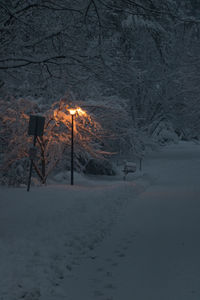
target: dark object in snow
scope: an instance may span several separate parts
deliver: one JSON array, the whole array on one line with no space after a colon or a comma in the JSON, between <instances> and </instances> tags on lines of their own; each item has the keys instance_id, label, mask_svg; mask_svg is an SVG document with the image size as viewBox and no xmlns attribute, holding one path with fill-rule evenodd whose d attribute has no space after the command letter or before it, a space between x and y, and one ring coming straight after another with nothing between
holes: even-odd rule
<instances>
[{"instance_id":1,"label":"dark object in snow","mask_svg":"<svg viewBox=\"0 0 200 300\"><path fill-rule=\"evenodd\" d=\"M113 168L113 166L109 161L105 160L95 159L90 159L85 168L84 173L88 174L99 175L116 175L116 173Z\"/></svg>"},{"instance_id":2,"label":"dark object in snow","mask_svg":"<svg viewBox=\"0 0 200 300\"><path fill-rule=\"evenodd\" d=\"M125 181L127 175L129 174L127 173L132 173L136 172L137 167L135 163L131 162L125 162L124 169L123 168L124 175L123 179L124 178Z\"/></svg>"}]
</instances>

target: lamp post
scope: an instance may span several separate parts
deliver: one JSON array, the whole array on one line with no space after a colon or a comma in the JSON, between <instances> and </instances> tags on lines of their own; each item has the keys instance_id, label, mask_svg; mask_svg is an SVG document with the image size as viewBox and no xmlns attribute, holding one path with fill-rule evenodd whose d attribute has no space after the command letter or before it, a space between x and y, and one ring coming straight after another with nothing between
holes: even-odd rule
<instances>
[{"instance_id":1,"label":"lamp post","mask_svg":"<svg viewBox=\"0 0 200 300\"><path fill-rule=\"evenodd\" d=\"M69 111L71 115L71 185L75 184L74 183L74 116L76 113L76 109L70 109Z\"/></svg>"}]
</instances>

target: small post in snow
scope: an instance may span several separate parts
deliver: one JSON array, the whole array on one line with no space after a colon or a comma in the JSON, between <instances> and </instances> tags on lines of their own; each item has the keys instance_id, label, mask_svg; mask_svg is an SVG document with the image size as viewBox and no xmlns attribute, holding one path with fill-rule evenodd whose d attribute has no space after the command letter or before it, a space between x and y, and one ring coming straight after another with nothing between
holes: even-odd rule
<instances>
[{"instance_id":1,"label":"small post in snow","mask_svg":"<svg viewBox=\"0 0 200 300\"><path fill-rule=\"evenodd\" d=\"M132 173L136 172L137 167L136 164L137 163L129 162L126 161L124 167L123 171L124 173L123 179L126 180L126 175L127 177L128 173Z\"/></svg>"},{"instance_id":2,"label":"small post in snow","mask_svg":"<svg viewBox=\"0 0 200 300\"><path fill-rule=\"evenodd\" d=\"M139 168L141 172L142 170L142 157L140 157L139 160Z\"/></svg>"}]
</instances>

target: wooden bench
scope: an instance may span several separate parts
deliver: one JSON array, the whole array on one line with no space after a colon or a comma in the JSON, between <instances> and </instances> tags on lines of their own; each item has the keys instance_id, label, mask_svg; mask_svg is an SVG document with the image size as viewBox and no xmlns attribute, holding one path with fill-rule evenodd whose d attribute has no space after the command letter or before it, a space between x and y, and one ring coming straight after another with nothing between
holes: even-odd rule
<instances>
[{"instance_id":1,"label":"wooden bench","mask_svg":"<svg viewBox=\"0 0 200 300\"><path fill-rule=\"evenodd\" d=\"M137 167L136 163L130 162L125 162L124 169L123 168L124 175L123 179L125 180L127 175L129 174L127 173L132 173L136 172Z\"/></svg>"}]
</instances>

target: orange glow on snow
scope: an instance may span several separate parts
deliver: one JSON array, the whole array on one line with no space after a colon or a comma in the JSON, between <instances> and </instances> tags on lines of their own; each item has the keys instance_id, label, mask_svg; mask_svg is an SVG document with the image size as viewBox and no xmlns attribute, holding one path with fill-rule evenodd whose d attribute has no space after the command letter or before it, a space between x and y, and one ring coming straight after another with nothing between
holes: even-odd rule
<instances>
[{"instance_id":1,"label":"orange glow on snow","mask_svg":"<svg viewBox=\"0 0 200 300\"><path fill-rule=\"evenodd\" d=\"M77 113L81 116L85 116L88 114L86 112L79 107L78 109L77 107Z\"/></svg>"},{"instance_id":2,"label":"orange glow on snow","mask_svg":"<svg viewBox=\"0 0 200 300\"><path fill-rule=\"evenodd\" d=\"M78 107L74 109L69 109L69 111L71 115L75 115L76 113L80 116L87 116L87 113L79 107Z\"/></svg>"}]
</instances>

